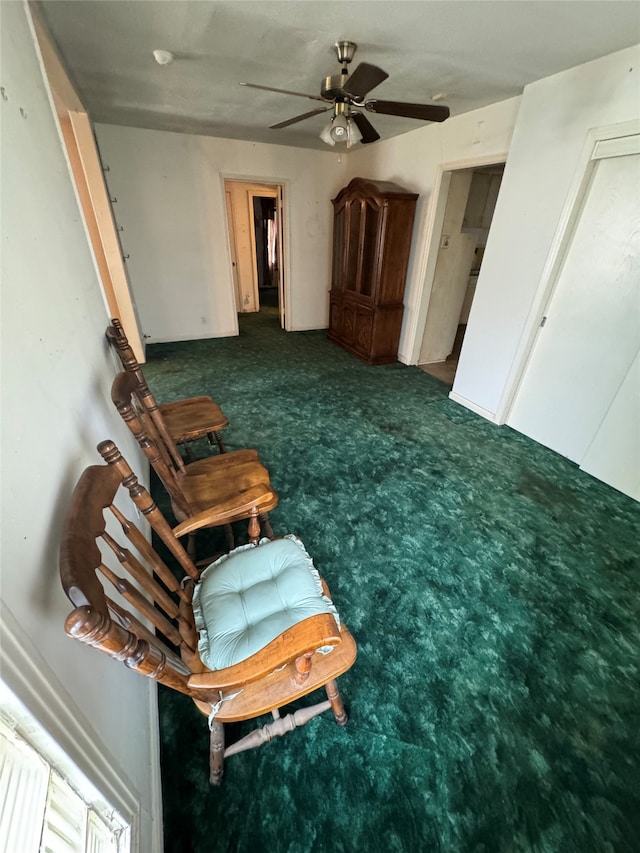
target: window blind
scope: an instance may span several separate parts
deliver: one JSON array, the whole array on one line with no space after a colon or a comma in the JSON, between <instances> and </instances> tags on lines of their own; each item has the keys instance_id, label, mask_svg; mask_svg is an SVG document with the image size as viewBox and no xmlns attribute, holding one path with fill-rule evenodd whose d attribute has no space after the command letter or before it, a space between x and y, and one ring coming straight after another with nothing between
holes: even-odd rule
<instances>
[{"instance_id":1,"label":"window blind","mask_svg":"<svg viewBox=\"0 0 640 853\"><path fill-rule=\"evenodd\" d=\"M5 721L0 718L0 851L8 853L129 853L129 830L115 814L111 825L29 744L17 735Z\"/></svg>"}]
</instances>

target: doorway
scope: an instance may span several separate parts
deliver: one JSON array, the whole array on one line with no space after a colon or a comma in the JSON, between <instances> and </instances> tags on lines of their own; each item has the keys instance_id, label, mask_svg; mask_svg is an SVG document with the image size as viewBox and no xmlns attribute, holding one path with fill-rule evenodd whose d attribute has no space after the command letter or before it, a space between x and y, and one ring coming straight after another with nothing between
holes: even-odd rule
<instances>
[{"instance_id":1,"label":"doorway","mask_svg":"<svg viewBox=\"0 0 640 853\"><path fill-rule=\"evenodd\" d=\"M281 328L285 328L286 316L283 256L284 252L283 189L283 185L231 180L224 180L228 231L237 313L250 313L261 312L272 315Z\"/></svg>"},{"instance_id":2,"label":"doorway","mask_svg":"<svg viewBox=\"0 0 640 853\"><path fill-rule=\"evenodd\" d=\"M446 199L438 251L425 325L417 365L424 371L452 387L469 318L504 169L504 162L444 172L440 192Z\"/></svg>"},{"instance_id":3,"label":"doorway","mask_svg":"<svg viewBox=\"0 0 640 853\"><path fill-rule=\"evenodd\" d=\"M279 279L280 275L277 218L277 197L252 195L253 215L256 261L259 311L274 311L279 314Z\"/></svg>"}]
</instances>

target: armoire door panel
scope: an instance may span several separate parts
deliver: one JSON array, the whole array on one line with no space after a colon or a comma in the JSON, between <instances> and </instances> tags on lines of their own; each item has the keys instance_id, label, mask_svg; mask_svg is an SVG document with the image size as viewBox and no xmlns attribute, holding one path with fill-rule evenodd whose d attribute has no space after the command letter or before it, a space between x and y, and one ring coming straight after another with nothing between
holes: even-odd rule
<instances>
[{"instance_id":1,"label":"armoire door panel","mask_svg":"<svg viewBox=\"0 0 640 853\"><path fill-rule=\"evenodd\" d=\"M347 209L348 228L346 264L345 273L345 283L346 289L354 291L358 289L358 274L360 251L360 238L361 210L359 204L350 204Z\"/></svg>"},{"instance_id":2,"label":"armoire door panel","mask_svg":"<svg viewBox=\"0 0 640 853\"><path fill-rule=\"evenodd\" d=\"M329 326L332 335L338 338L343 338L343 315L342 300L335 297L332 293L330 300L330 315Z\"/></svg>"},{"instance_id":3,"label":"armoire door panel","mask_svg":"<svg viewBox=\"0 0 640 853\"><path fill-rule=\"evenodd\" d=\"M355 307L353 305L343 304L342 327L342 333L340 337L347 343L352 345L354 341L355 335L356 311Z\"/></svg>"},{"instance_id":4,"label":"armoire door panel","mask_svg":"<svg viewBox=\"0 0 640 853\"><path fill-rule=\"evenodd\" d=\"M358 307L356 311L354 334L354 346L363 354L368 355L371 349L374 319L374 310Z\"/></svg>"}]
</instances>

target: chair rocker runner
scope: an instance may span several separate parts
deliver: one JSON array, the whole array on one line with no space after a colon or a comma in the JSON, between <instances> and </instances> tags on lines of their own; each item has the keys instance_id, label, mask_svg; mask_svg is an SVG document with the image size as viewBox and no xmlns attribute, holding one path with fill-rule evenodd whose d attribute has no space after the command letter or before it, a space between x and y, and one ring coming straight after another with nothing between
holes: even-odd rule
<instances>
[{"instance_id":1,"label":"chair rocker runner","mask_svg":"<svg viewBox=\"0 0 640 853\"><path fill-rule=\"evenodd\" d=\"M176 536L113 442L104 440L97 448L106 463L86 468L73 493L63 528L59 570L64 591L75 607L65 621L65 633L125 663L127 667L190 697L210 722L210 782L218 786L222 782L224 758L269 741L331 708L339 725L348 722L336 680L353 665L357 653L354 639L338 618L326 587L299 539L257 539L225 556L200 574ZM125 490L186 576L182 584L131 520L114 503L119 492ZM271 711L274 721L224 749L224 723L253 719ZM282 718L278 709L324 686L327 699ZM221 510L214 523L225 524L230 515Z\"/></svg>"},{"instance_id":2,"label":"chair rocker runner","mask_svg":"<svg viewBox=\"0 0 640 853\"><path fill-rule=\"evenodd\" d=\"M253 507L259 506L259 521L266 536L273 536L267 514L278 504L278 496L270 482L269 472L259 460L256 449L238 450L197 460L185 465L176 445L171 439L159 411L152 417L144 410L140 416L136 407L137 379L132 373L122 372L116 376L112 386L112 401L152 465L170 496L173 511L180 524L180 536L209 526L208 517L213 510L215 516L221 506L229 513L229 523L247 519ZM227 547L233 547L232 530L227 526ZM193 540L190 540L189 552L193 554Z\"/></svg>"},{"instance_id":3,"label":"chair rocker runner","mask_svg":"<svg viewBox=\"0 0 640 853\"><path fill-rule=\"evenodd\" d=\"M228 419L214 400L208 396L191 397L164 404L157 404L151 392L138 362L118 318L112 318L111 324L106 331L107 339L117 353L124 370L134 375L139 383L135 393L139 402L153 418L157 412L162 417L172 441L180 445L184 445L188 459L190 452L188 443L206 436L211 446L217 445L221 453L225 452L221 432L229 423Z\"/></svg>"}]
</instances>

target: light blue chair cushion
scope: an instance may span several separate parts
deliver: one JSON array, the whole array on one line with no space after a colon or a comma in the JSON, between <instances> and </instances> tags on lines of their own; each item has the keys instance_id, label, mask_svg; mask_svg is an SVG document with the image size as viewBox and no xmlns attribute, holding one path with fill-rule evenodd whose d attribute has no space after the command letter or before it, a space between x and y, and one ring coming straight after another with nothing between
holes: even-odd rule
<instances>
[{"instance_id":1,"label":"light blue chair cushion","mask_svg":"<svg viewBox=\"0 0 640 853\"><path fill-rule=\"evenodd\" d=\"M193 608L199 639L198 649L201 659L209 669L216 670L231 666L253 655L288 628L311 616L330 613L337 619L337 614L330 600L323 593L320 577L301 541L293 535L273 541L264 538L258 545L242 546L223 556L205 569L194 591Z\"/></svg>"}]
</instances>

